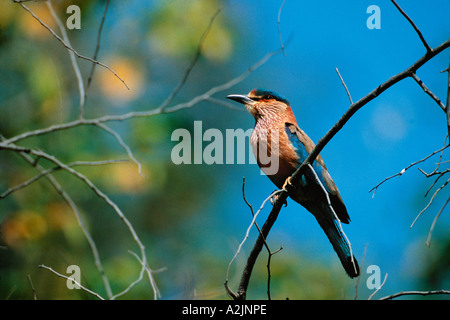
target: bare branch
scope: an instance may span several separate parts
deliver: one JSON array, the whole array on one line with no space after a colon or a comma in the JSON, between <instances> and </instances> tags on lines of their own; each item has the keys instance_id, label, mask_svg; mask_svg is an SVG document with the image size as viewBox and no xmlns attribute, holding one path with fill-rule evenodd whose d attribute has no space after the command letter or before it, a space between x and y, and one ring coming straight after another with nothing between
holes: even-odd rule
<instances>
[{"instance_id":1,"label":"bare branch","mask_svg":"<svg viewBox=\"0 0 450 320\"><path fill-rule=\"evenodd\" d=\"M438 193L450 182L450 177L441 187L437 189L431 198L429 202L422 211L419 212L419 213L414 220L411 225L410 228L412 228L417 220L422 214L424 212L428 209L433 202L433 201Z\"/></svg>"},{"instance_id":2,"label":"bare branch","mask_svg":"<svg viewBox=\"0 0 450 320\"><path fill-rule=\"evenodd\" d=\"M31 150L31 154L41 157L50 161L84 182L99 198L103 199L106 204L112 208L121 219L127 227L131 234L134 240L137 244L140 250L141 254L141 260L143 265L147 265L147 260L145 251L145 247L141 241L133 226L122 211L115 202L111 200L108 196L92 183L92 181L82 174L69 167L63 163L53 156L46 153L42 151ZM147 272L151 280L151 284L154 285L153 277L151 273L148 268ZM155 300L157 297L155 295Z\"/></svg>"},{"instance_id":3,"label":"bare branch","mask_svg":"<svg viewBox=\"0 0 450 320\"><path fill-rule=\"evenodd\" d=\"M337 67L336 69L335 69L341 81L341 82L345 89L347 93L350 103L351 104L353 104L353 101L350 93L340 73Z\"/></svg>"},{"instance_id":4,"label":"bare branch","mask_svg":"<svg viewBox=\"0 0 450 320\"><path fill-rule=\"evenodd\" d=\"M266 248L268 252L267 271L268 275L267 284L267 290L268 300L271 300L270 286L271 280L271 267L270 269L271 260L272 256L281 251L283 248L282 246L277 250L273 252L270 249L266 241L263 233L256 221L255 220L255 225L258 230L259 233L264 240L264 245ZM247 201L245 194L245 177L243 178L242 191L244 201L250 209L253 217L255 216L252 205ZM228 287L226 292L230 292L231 291ZM237 294L234 294L235 298ZM233 296L234 295L232 293L231 296Z\"/></svg>"},{"instance_id":5,"label":"bare branch","mask_svg":"<svg viewBox=\"0 0 450 320\"><path fill-rule=\"evenodd\" d=\"M315 147L302 164L297 169L295 173L291 177L293 185L300 178L301 174L306 166L314 161L318 155L328 142L333 138L336 133L340 131L350 118L360 109L365 105L395 84L404 79L411 76L421 67L435 56L450 46L450 38L429 52L410 66L409 68L395 75L380 85L371 92L356 102L350 105L349 109L344 114L334 126L320 139Z\"/></svg>"},{"instance_id":6,"label":"bare branch","mask_svg":"<svg viewBox=\"0 0 450 320\"><path fill-rule=\"evenodd\" d=\"M396 2L395 0L391 0L391 1L396 7L403 16L404 16L414 29L415 30L426 49L428 54L429 53L432 51L432 50L429 45L428 45L421 32L412 20L403 10Z\"/></svg>"},{"instance_id":7,"label":"bare branch","mask_svg":"<svg viewBox=\"0 0 450 320\"><path fill-rule=\"evenodd\" d=\"M105 273L103 266L101 262L98 250L94 241L92 237L86 227L80 212L77 206L73 200L61 186L55 178L50 174L45 176L57 192L70 207L74 213L80 227L91 249L94 259L94 261L104 283L105 289L108 297L112 297L112 293L108 278ZM23 153L17 153L22 157L31 165L37 168L41 173L44 172L44 168L43 168L38 164L35 161L30 155ZM1 136L0 134L0 138L4 138Z\"/></svg>"},{"instance_id":8,"label":"bare branch","mask_svg":"<svg viewBox=\"0 0 450 320\"><path fill-rule=\"evenodd\" d=\"M450 197L448 197L446 201L438 213L435 217L429 231L427 238L426 243L428 247L431 245L431 239L432 233L433 231L437 221L444 209L446 207L450 200Z\"/></svg>"},{"instance_id":9,"label":"bare branch","mask_svg":"<svg viewBox=\"0 0 450 320\"><path fill-rule=\"evenodd\" d=\"M134 281L126 288L121 292L120 292L112 297L111 296L111 300L114 300L119 297L127 293L136 285L143 280L143 279L145 272L145 268L146 267L142 266L138 279ZM133 252L129 251L133 256L135 256L138 261L141 262L138 256Z\"/></svg>"},{"instance_id":10,"label":"bare branch","mask_svg":"<svg viewBox=\"0 0 450 320\"><path fill-rule=\"evenodd\" d=\"M41 178L50 174L63 168L59 167L55 167L45 170L41 171L39 174L22 183L10 188L1 194L0 195L0 200L5 198L14 192L24 188L30 185ZM123 162L128 160L106 160L102 161L77 161L66 165L69 167L78 166L93 166L109 164ZM34 163L29 163L32 164Z\"/></svg>"},{"instance_id":11,"label":"bare branch","mask_svg":"<svg viewBox=\"0 0 450 320\"><path fill-rule=\"evenodd\" d=\"M413 72L412 77L418 84L423 90L426 93L433 99L444 112L446 112L446 107L436 95L428 89L421 79L414 73Z\"/></svg>"},{"instance_id":12,"label":"bare branch","mask_svg":"<svg viewBox=\"0 0 450 320\"><path fill-rule=\"evenodd\" d=\"M432 176L434 175L438 175L438 176L435 180L430 186L426 193L425 192L425 197L427 196L429 192L439 180L441 177L450 172L450 169L447 169L441 172L442 171L435 171L429 174L425 173L422 169L418 168L427 178Z\"/></svg>"},{"instance_id":13,"label":"bare branch","mask_svg":"<svg viewBox=\"0 0 450 320\"><path fill-rule=\"evenodd\" d=\"M84 291L95 296L101 300L105 300L102 296L95 292L85 287L75 280L74 279L67 276L59 273L54 270L50 267L46 266L42 264L43 265L39 265L39 268L47 269L59 277L63 278L67 280L71 281L81 288Z\"/></svg>"},{"instance_id":14,"label":"bare branch","mask_svg":"<svg viewBox=\"0 0 450 320\"><path fill-rule=\"evenodd\" d=\"M269 195L262 203L260 207L254 215L252 220L249 226L243 239L239 245L237 250L230 262L227 269L226 276L225 286L227 287L229 272L232 264L241 251L242 247L248 238L250 231L252 227L255 223L256 219L264 207L267 202L274 196L284 191L285 190L276 190ZM245 300L245 295L246 289L248 285L249 277L251 274L251 270L256 259L257 255L256 256L251 267L249 263L250 257L245 268L244 273L241 280L241 284L237 293L234 298L240 299L244 298ZM266 236L263 230L258 238L259 240L261 237L261 247L258 252L259 255L262 246L265 242L265 238ZM263 228L264 231L264 225Z\"/></svg>"},{"instance_id":15,"label":"bare branch","mask_svg":"<svg viewBox=\"0 0 450 320\"><path fill-rule=\"evenodd\" d=\"M76 77L78 85L80 99L79 106L80 110L82 109L85 103L85 93L83 79L79 67L77 63L75 54L73 50L68 50L70 58ZM50 12L57 24L60 30L63 39L66 44L71 48L71 44L64 26L55 11L50 0L46 2L48 8Z\"/></svg>"},{"instance_id":16,"label":"bare branch","mask_svg":"<svg viewBox=\"0 0 450 320\"><path fill-rule=\"evenodd\" d=\"M362 275L362 273L361 272L357 278L355 286L355 295L353 299L353 300L357 300L358 296L358 291L359 285ZM364 249L363 256L361 262L360 269L363 270L364 265L366 256L368 243L366 243L365 247L364 245Z\"/></svg>"},{"instance_id":17,"label":"bare branch","mask_svg":"<svg viewBox=\"0 0 450 320\"><path fill-rule=\"evenodd\" d=\"M399 172L393 175L386 178L382 181L376 185L376 186L369 190L369 193L373 191L373 196L374 196L379 186L380 186L385 182L395 177L403 175L407 170L416 165L422 162L423 162L437 153L441 152L450 146L450 145L447 145L433 152L427 156L422 159L419 160L412 163L403 169Z\"/></svg>"},{"instance_id":18,"label":"bare branch","mask_svg":"<svg viewBox=\"0 0 450 320\"><path fill-rule=\"evenodd\" d=\"M166 270L166 268L162 268L158 270L152 270L148 268L148 264L146 267L141 260L137 254L131 251L128 252L133 255L140 263L142 267L138 278L134 281L126 288L121 292L120 292L112 297L111 296L111 300L114 300L119 297L127 293L136 285L143 280L146 271L151 273L153 274ZM160 297L160 293L156 283L153 283L152 286L154 293L155 298L156 297ZM153 277L152 279L151 277L150 282L154 281Z\"/></svg>"},{"instance_id":19,"label":"bare branch","mask_svg":"<svg viewBox=\"0 0 450 320\"><path fill-rule=\"evenodd\" d=\"M103 192L88 178L84 175L58 160L57 158L40 150L28 149L23 150L22 148L12 144L4 145L4 143L0 143L0 149L4 148L4 149L21 152L26 152L40 158L45 159L53 163L57 166L70 173L82 181L100 198L109 206L114 210L124 223L130 232L134 240L137 244L140 250L141 256L140 260L145 268L155 293L159 291L154 287L155 283L151 270L147 265L147 259L145 251L145 247L140 239L133 226L122 211L114 201L113 201ZM155 295L154 299L158 299L158 295Z\"/></svg>"},{"instance_id":20,"label":"bare branch","mask_svg":"<svg viewBox=\"0 0 450 320\"><path fill-rule=\"evenodd\" d=\"M285 56L286 56L285 47L282 39L281 30L280 21L281 23L281 13L286 1L287 0L283 0L283 1L279 9L278 13L277 24L278 28L278 32L280 43L281 49L284 55Z\"/></svg>"},{"instance_id":21,"label":"bare branch","mask_svg":"<svg viewBox=\"0 0 450 320\"><path fill-rule=\"evenodd\" d=\"M117 132L106 125L107 124L102 123L98 123L95 125L102 129L114 136L115 138L118 142L125 150L130 159L137 164L139 173L142 177L145 177L142 171L142 165L135 157L131 149L123 140L121 136Z\"/></svg>"},{"instance_id":22,"label":"bare branch","mask_svg":"<svg viewBox=\"0 0 450 320\"><path fill-rule=\"evenodd\" d=\"M368 300L371 300L374 295L383 287L387 279L388 275L388 274L387 272L382 283L369 297Z\"/></svg>"},{"instance_id":23,"label":"bare branch","mask_svg":"<svg viewBox=\"0 0 450 320\"><path fill-rule=\"evenodd\" d=\"M220 85L213 87L204 93L193 98L189 101L172 106L162 110L158 108L140 112L131 112L119 115L107 115L102 117L91 119L79 119L69 122L50 126L46 128L29 131L25 132L14 137L3 141L4 145L13 143L30 137L42 135L83 125L96 125L100 123L114 121L122 121L134 118L149 117L165 113L173 113L183 109L187 109L192 107L203 101L206 101L216 94L226 90L241 82L257 69L263 65L273 56L280 53L280 49L268 53L261 59L240 75Z\"/></svg>"},{"instance_id":24,"label":"bare branch","mask_svg":"<svg viewBox=\"0 0 450 320\"><path fill-rule=\"evenodd\" d=\"M161 112L170 104L178 93L182 88L186 82L192 70L200 57L202 48L205 40L210 31L215 20L221 11L219 8L212 17L206 29L202 35L198 44L196 52L194 57L187 69L182 79L179 84L175 87L171 93L163 103L159 107Z\"/></svg>"},{"instance_id":25,"label":"bare branch","mask_svg":"<svg viewBox=\"0 0 450 320\"><path fill-rule=\"evenodd\" d=\"M435 291L405 291L399 292L382 298L379 300L390 300L401 296L412 295L423 295L421 296L434 295L439 294L448 295L450 294L450 290L437 290Z\"/></svg>"},{"instance_id":26,"label":"bare branch","mask_svg":"<svg viewBox=\"0 0 450 320\"><path fill-rule=\"evenodd\" d=\"M64 47L71 51L79 58L89 61L93 63L101 66L107 69L115 75L125 86L129 91L129 88L124 80L119 76L117 74L113 69L106 65L98 61L82 55L80 54L68 44L49 27L26 6L21 2L17 2L27 11L45 28L59 41L61 42Z\"/></svg>"},{"instance_id":27,"label":"bare branch","mask_svg":"<svg viewBox=\"0 0 450 320\"><path fill-rule=\"evenodd\" d=\"M266 239L269 232L275 222L282 207L286 200L287 194L284 190L278 190L279 194L265 223L264 224L252 250L248 258L241 280L238 291L234 294L233 299L238 300L246 300L246 292L254 265L258 256L261 251ZM225 287L228 288L228 274L225 283ZM265 202L272 197L273 193L267 198L266 198Z\"/></svg>"},{"instance_id":28,"label":"bare branch","mask_svg":"<svg viewBox=\"0 0 450 320\"><path fill-rule=\"evenodd\" d=\"M101 35L108 8L109 6L110 0L106 0L105 8L103 14L98 31L97 37L96 46L92 60L96 60L100 47L100 43ZM96 66L96 64L92 64L89 76L87 80L86 86L84 92L84 104L80 106L82 107L80 109L79 118L83 118L84 117L84 113L85 105L87 97L87 92L90 87L91 82L93 77Z\"/></svg>"},{"instance_id":29,"label":"bare branch","mask_svg":"<svg viewBox=\"0 0 450 320\"><path fill-rule=\"evenodd\" d=\"M35 288L30 275L28 273L27 276L33 295L33 300L37 300L37 297Z\"/></svg>"},{"instance_id":30,"label":"bare branch","mask_svg":"<svg viewBox=\"0 0 450 320\"><path fill-rule=\"evenodd\" d=\"M450 63L449 61L449 65L446 70L447 72L448 79L447 82L447 91L446 106L445 110L447 118L447 129L449 138L450 140Z\"/></svg>"}]
</instances>

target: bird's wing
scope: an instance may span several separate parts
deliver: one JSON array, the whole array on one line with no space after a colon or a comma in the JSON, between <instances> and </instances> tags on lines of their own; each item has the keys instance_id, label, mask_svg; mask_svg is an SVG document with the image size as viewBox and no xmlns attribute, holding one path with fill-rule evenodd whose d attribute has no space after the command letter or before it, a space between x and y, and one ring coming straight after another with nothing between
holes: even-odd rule
<instances>
[{"instance_id":1,"label":"bird's wing","mask_svg":"<svg viewBox=\"0 0 450 320\"><path fill-rule=\"evenodd\" d=\"M329 195L332 207L342 223L349 223L350 219L344 203L335 184L330 175L321 156L319 155L314 162L312 166L317 176ZM314 149L315 145L305 132L296 125L289 123L285 123L285 130L289 140L297 154L299 165L306 159L310 152Z\"/></svg>"}]
</instances>

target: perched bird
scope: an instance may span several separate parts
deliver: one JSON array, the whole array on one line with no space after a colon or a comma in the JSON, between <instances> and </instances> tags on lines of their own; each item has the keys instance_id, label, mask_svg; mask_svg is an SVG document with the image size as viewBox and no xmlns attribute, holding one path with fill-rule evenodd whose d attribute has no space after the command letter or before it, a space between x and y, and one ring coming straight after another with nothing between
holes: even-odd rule
<instances>
[{"instance_id":1,"label":"perched bird","mask_svg":"<svg viewBox=\"0 0 450 320\"><path fill-rule=\"evenodd\" d=\"M261 169L278 188L283 188L286 183L291 183L288 179L308 156L315 146L311 139L299 127L289 103L286 99L273 92L261 89L254 89L247 95L228 95L227 98L243 104L255 119L255 126L250 139L257 162ZM320 154L311 166L307 167L303 175L288 196L300 204L313 214L330 241L348 275L353 278L359 276L359 266L351 251L349 244L342 233L336 217L343 223L349 223L350 219L347 210L336 186L329 173ZM261 158L267 153L267 157L278 161L276 171L268 170L268 163ZM266 151L261 153L261 148Z\"/></svg>"}]
</instances>

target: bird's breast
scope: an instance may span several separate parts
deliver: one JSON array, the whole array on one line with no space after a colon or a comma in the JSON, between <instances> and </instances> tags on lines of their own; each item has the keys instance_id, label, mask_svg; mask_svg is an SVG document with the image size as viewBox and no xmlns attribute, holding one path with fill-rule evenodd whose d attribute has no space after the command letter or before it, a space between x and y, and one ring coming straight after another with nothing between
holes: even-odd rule
<instances>
[{"instance_id":1,"label":"bird's breast","mask_svg":"<svg viewBox=\"0 0 450 320\"><path fill-rule=\"evenodd\" d=\"M282 188L283 185L286 179L294 173L298 165L298 157L284 130L278 130L259 128L256 126L251 136L250 140L256 160L261 169L271 180L278 188Z\"/></svg>"}]
</instances>

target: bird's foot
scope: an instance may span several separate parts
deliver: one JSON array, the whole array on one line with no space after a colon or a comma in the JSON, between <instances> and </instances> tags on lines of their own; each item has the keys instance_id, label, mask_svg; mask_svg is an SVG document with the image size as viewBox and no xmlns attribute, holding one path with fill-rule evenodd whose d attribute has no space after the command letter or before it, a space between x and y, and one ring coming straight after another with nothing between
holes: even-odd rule
<instances>
[{"instance_id":1,"label":"bird's foot","mask_svg":"<svg viewBox=\"0 0 450 320\"><path fill-rule=\"evenodd\" d=\"M289 176L285 181L282 187L282 189L287 190L286 188L288 186L286 185L293 186L292 182L291 184L291 177Z\"/></svg>"},{"instance_id":2,"label":"bird's foot","mask_svg":"<svg viewBox=\"0 0 450 320\"><path fill-rule=\"evenodd\" d=\"M274 194L271 198L270 196L270 201L272 205L273 206L278 199L279 198L279 194ZM283 202L283 205L287 206L287 202L285 199ZM277 191L279 190L276 190L273 192Z\"/></svg>"}]
</instances>

